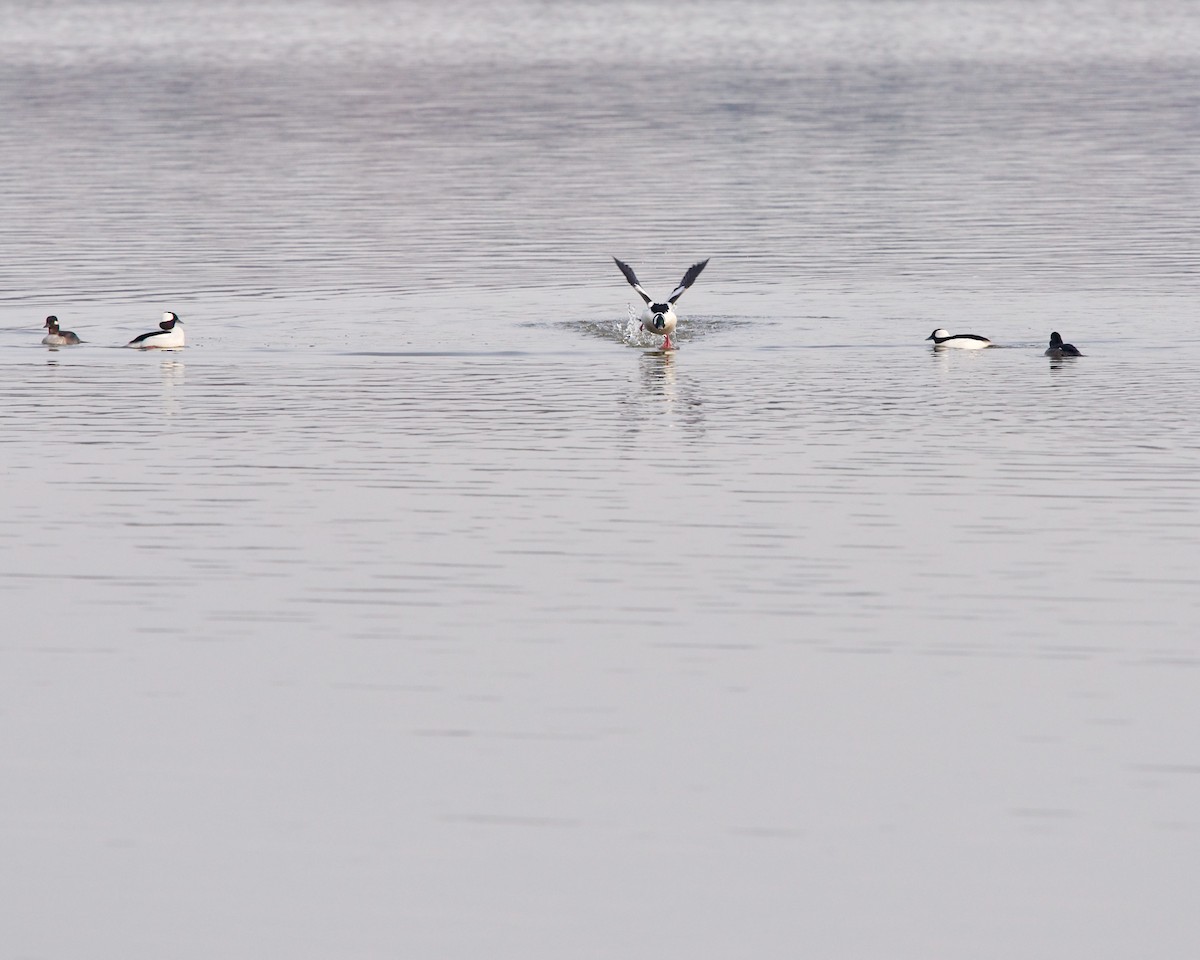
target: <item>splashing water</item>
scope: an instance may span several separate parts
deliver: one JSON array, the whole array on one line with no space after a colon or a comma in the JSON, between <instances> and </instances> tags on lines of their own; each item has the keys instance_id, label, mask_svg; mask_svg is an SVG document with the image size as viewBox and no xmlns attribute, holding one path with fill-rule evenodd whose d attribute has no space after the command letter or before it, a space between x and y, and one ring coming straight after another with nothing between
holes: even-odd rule
<instances>
[{"instance_id":1,"label":"splashing water","mask_svg":"<svg viewBox=\"0 0 1200 960\"><path fill-rule=\"evenodd\" d=\"M627 304L627 320L622 330L622 339L625 344L636 346L644 346L654 344L658 338L644 331L639 314L632 305Z\"/></svg>"},{"instance_id":2,"label":"splashing water","mask_svg":"<svg viewBox=\"0 0 1200 960\"><path fill-rule=\"evenodd\" d=\"M572 326L588 335L638 348L657 347L662 346L662 335L646 332L641 326L641 315L636 306L627 304L625 318L602 318L596 317L574 321ZM704 337L718 331L730 330L743 324L742 319L725 316L688 315L682 319L672 338L672 344L684 343ZM531 326L541 326L541 321L527 324Z\"/></svg>"}]
</instances>

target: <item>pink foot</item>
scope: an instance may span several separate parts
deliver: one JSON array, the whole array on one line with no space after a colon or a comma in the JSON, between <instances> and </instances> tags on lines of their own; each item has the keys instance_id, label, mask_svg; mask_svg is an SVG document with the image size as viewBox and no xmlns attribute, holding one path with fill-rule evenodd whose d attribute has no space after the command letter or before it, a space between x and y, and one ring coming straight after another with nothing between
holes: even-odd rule
<instances>
[{"instance_id":1,"label":"pink foot","mask_svg":"<svg viewBox=\"0 0 1200 960\"><path fill-rule=\"evenodd\" d=\"M674 348L670 340L669 335L664 337L663 350L669 350Z\"/></svg>"}]
</instances>

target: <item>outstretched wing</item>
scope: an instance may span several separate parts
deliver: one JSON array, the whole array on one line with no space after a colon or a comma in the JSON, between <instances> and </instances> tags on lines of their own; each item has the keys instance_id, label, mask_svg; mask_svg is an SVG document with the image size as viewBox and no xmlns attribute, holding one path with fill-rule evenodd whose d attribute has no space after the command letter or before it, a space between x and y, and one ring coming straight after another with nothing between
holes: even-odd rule
<instances>
[{"instance_id":1,"label":"outstretched wing","mask_svg":"<svg viewBox=\"0 0 1200 960\"><path fill-rule=\"evenodd\" d=\"M668 298L668 302L672 304L676 302L683 292L693 284L710 260L707 259L691 266L686 272L680 283Z\"/></svg>"},{"instance_id":2,"label":"outstretched wing","mask_svg":"<svg viewBox=\"0 0 1200 960\"><path fill-rule=\"evenodd\" d=\"M614 257L613 258L615 263L629 283L647 304L651 303L652 299L644 290L640 285L632 268L625 263Z\"/></svg>"}]
</instances>

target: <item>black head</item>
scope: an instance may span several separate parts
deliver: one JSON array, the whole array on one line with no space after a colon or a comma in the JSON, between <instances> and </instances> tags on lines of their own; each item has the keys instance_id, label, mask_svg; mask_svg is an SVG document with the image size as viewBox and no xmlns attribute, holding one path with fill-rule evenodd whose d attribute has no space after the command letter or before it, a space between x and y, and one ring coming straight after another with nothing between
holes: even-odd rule
<instances>
[{"instance_id":1,"label":"black head","mask_svg":"<svg viewBox=\"0 0 1200 960\"><path fill-rule=\"evenodd\" d=\"M44 325L45 328L50 329L57 329L59 321L57 317L53 315L46 317Z\"/></svg>"},{"instance_id":2,"label":"black head","mask_svg":"<svg viewBox=\"0 0 1200 960\"><path fill-rule=\"evenodd\" d=\"M179 319L175 313L171 312L164 313L164 318L159 325L161 329L168 331L172 329Z\"/></svg>"},{"instance_id":3,"label":"black head","mask_svg":"<svg viewBox=\"0 0 1200 960\"><path fill-rule=\"evenodd\" d=\"M1049 344L1051 348L1062 347L1063 343L1061 336L1058 332L1051 332Z\"/></svg>"},{"instance_id":4,"label":"black head","mask_svg":"<svg viewBox=\"0 0 1200 960\"><path fill-rule=\"evenodd\" d=\"M653 317L653 327L657 330L662 330L665 326L665 321L662 313L656 312Z\"/></svg>"}]
</instances>

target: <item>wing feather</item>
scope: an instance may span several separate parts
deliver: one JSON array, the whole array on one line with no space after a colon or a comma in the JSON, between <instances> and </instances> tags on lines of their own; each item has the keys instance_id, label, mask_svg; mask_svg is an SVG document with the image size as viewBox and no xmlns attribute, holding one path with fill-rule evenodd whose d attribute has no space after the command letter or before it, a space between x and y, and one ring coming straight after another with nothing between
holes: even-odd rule
<instances>
[{"instance_id":1,"label":"wing feather","mask_svg":"<svg viewBox=\"0 0 1200 960\"><path fill-rule=\"evenodd\" d=\"M612 258L628 282L647 304L651 303L652 299L644 290L640 285L633 270L630 266L614 257Z\"/></svg>"},{"instance_id":2,"label":"wing feather","mask_svg":"<svg viewBox=\"0 0 1200 960\"><path fill-rule=\"evenodd\" d=\"M669 303L674 304L678 299L695 281L706 266L709 260L707 259L691 266L686 272L680 283L668 298Z\"/></svg>"}]
</instances>

